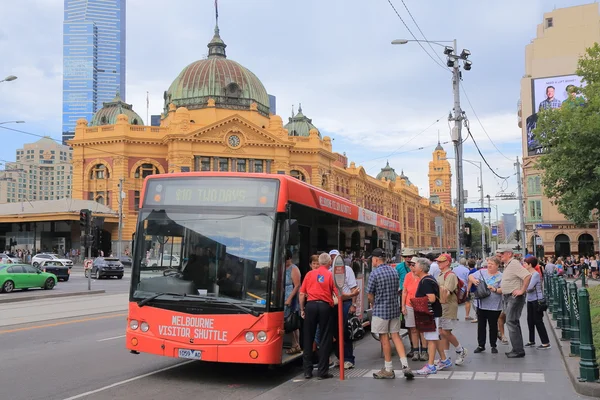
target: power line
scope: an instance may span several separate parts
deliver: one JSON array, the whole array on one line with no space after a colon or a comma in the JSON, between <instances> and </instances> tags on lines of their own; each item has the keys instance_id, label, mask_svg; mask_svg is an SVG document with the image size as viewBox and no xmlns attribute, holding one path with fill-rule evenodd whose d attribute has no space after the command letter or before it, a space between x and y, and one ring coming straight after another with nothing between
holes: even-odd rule
<instances>
[{"instance_id":1,"label":"power line","mask_svg":"<svg viewBox=\"0 0 600 400\"><path fill-rule=\"evenodd\" d=\"M498 152L500 154L505 158L510 161L514 160L508 157L499 149L491 138L487 131L483 125L474 108L471 102L463 84L460 80L460 84L466 99L470 107L480 126L489 140Z\"/></svg>"},{"instance_id":2,"label":"power line","mask_svg":"<svg viewBox=\"0 0 600 400\"><path fill-rule=\"evenodd\" d=\"M415 36L397 10L391 1L392 0L387 0L390 5L396 14L410 34L417 43L422 49L432 60L435 63L446 71L448 71L448 68L438 62L425 48L421 43L421 41Z\"/></svg>"},{"instance_id":3,"label":"power line","mask_svg":"<svg viewBox=\"0 0 600 400\"><path fill-rule=\"evenodd\" d=\"M436 56L441 63L444 64L444 60L439 56L438 52L434 49L432 45L426 37L424 33L410 11L404 0L401 0L401 1L413 22L423 37L426 43L428 44L432 51ZM459 49L455 49L456 52Z\"/></svg>"},{"instance_id":4,"label":"power line","mask_svg":"<svg viewBox=\"0 0 600 400\"><path fill-rule=\"evenodd\" d=\"M448 144L453 143L450 141L447 141L443 142L438 142L435 144L428 145L409 150L408 150L401 152L395 153L395 155L407 154L408 153L429 149L440 144ZM365 162L367 162L374 161L380 159L386 158L385 155L384 157L380 157L375 159L372 159ZM372 166L365 170L369 171L376 167L377 166Z\"/></svg>"},{"instance_id":5,"label":"power line","mask_svg":"<svg viewBox=\"0 0 600 400\"><path fill-rule=\"evenodd\" d=\"M465 116L465 126L467 130L470 137L475 145L476 148L480 156L491 172L496 176L501 179L506 180L510 178L501 176L495 172L486 159L483 155L470 130L469 121Z\"/></svg>"}]
</instances>

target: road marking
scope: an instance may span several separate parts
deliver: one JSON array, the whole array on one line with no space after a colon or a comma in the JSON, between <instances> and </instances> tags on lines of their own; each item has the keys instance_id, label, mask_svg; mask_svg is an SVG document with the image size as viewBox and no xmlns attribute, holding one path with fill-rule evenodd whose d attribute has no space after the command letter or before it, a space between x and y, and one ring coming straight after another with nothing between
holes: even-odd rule
<instances>
[{"instance_id":1,"label":"road marking","mask_svg":"<svg viewBox=\"0 0 600 400\"><path fill-rule=\"evenodd\" d=\"M111 337L98 340L97 341L97 342L101 342L117 339L123 338L127 335L121 335L119 336Z\"/></svg>"},{"instance_id":2,"label":"road marking","mask_svg":"<svg viewBox=\"0 0 600 400\"><path fill-rule=\"evenodd\" d=\"M19 332L32 330L65 325L86 322L105 319L120 317L126 316L128 313L118 313L120 314L109 315L107 316L93 317L81 319L69 321L60 322L41 325L37 325L28 327L19 328L3 330L0 330L0 335L3 334Z\"/></svg>"},{"instance_id":3,"label":"road marking","mask_svg":"<svg viewBox=\"0 0 600 400\"><path fill-rule=\"evenodd\" d=\"M62 400L75 400L119 386L150 376L163 372L186 365L194 362L194 360L190 360L167 367L151 372L131 378L102 387L94 390L83 393L64 399Z\"/></svg>"},{"instance_id":4,"label":"road marking","mask_svg":"<svg viewBox=\"0 0 600 400\"><path fill-rule=\"evenodd\" d=\"M530 373L496 372L491 372L455 371L448 371L444 370L434 374L424 376L420 375L416 375L416 378L439 380L447 380L480 381L494 381L540 383L545 383L545 373ZM362 375L363 378L371 378L373 373L378 372L378 370L372 370ZM394 370L397 377L402 376L402 370Z\"/></svg>"}]
</instances>

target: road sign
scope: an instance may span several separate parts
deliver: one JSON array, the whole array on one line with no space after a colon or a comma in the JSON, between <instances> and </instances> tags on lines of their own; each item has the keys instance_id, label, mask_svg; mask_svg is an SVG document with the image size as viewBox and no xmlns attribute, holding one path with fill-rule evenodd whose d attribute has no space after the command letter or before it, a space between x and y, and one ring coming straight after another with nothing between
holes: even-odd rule
<instances>
[{"instance_id":1,"label":"road sign","mask_svg":"<svg viewBox=\"0 0 600 400\"><path fill-rule=\"evenodd\" d=\"M535 225L537 229L548 229L553 227L553 225L551 224L537 224Z\"/></svg>"},{"instance_id":2,"label":"road sign","mask_svg":"<svg viewBox=\"0 0 600 400\"><path fill-rule=\"evenodd\" d=\"M467 213L476 213L489 212L492 210L489 208L465 208L464 212Z\"/></svg>"},{"instance_id":3,"label":"road sign","mask_svg":"<svg viewBox=\"0 0 600 400\"><path fill-rule=\"evenodd\" d=\"M497 236L498 234L498 228L496 227L492 227L492 236Z\"/></svg>"}]
</instances>

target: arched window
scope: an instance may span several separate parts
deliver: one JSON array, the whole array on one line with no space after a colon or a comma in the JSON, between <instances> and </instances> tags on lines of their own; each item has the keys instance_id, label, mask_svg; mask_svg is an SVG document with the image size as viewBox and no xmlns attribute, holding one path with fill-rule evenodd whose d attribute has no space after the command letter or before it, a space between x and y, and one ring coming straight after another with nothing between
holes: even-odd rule
<instances>
[{"instance_id":1,"label":"arched window","mask_svg":"<svg viewBox=\"0 0 600 400\"><path fill-rule=\"evenodd\" d=\"M322 176L322 180L321 184L322 188L327 189L328 181L327 176L325 175Z\"/></svg>"},{"instance_id":2,"label":"arched window","mask_svg":"<svg viewBox=\"0 0 600 400\"><path fill-rule=\"evenodd\" d=\"M106 116L102 116L100 121L101 125L104 125L108 123L107 117Z\"/></svg>"},{"instance_id":3,"label":"arched window","mask_svg":"<svg viewBox=\"0 0 600 400\"><path fill-rule=\"evenodd\" d=\"M290 173L291 176L304 182L306 182L306 178L304 174L301 171L297 170L291 170Z\"/></svg>"},{"instance_id":4,"label":"arched window","mask_svg":"<svg viewBox=\"0 0 600 400\"><path fill-rule=\"evenodd\" d=\"M100 195L101 196L97 196L95 200L98 203L104 205L105 203L105 201L104 196Z\"/></svg>"},{"instance_id":5,"label":"arched window","mask_svg":"<svg viewBox=\"0 0 600 400\"><path fill-rule=\"evenodd\" d=\"M134 118L132 122L132 125L138 125L138 121L137 118Z\"/></svg>"},{"instance_id":6,"label":"arched window","mask_svg":"<svg viewBox=\"0 0 600 400\"><path fill-rule=\"evenodd\" d=\"M96 164L91 170L90 175L90 179L108 179L110 174L108 170L104 164Z\"/></svg>"},{"instance_id":7,"label":"arched window","mask_svg":"<svg viewBox=\"0 0 600 400\"><path fill-rule=\"evenodd\" d=\"M142 178L142 179L146 178L146 177L154 174L158 174L159 172L158 168L152 164L148 163L144 163L137 168L135 174L135 178Z\"/></svg>"}]
</instances>

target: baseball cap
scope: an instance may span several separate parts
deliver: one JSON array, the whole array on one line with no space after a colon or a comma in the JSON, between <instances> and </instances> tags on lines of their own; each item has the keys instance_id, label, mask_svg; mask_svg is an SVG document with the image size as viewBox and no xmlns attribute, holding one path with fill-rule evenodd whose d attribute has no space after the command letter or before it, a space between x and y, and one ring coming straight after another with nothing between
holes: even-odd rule
<instances>
[{"instance_id":1,"label":"baseball cap","mask_svg":"<svg viewBox=\"0 0 600 400\"><path fill-rule=\"evenodd\" d=\"M340 255L339 251L334 249L330 251L329 254L332 257L339 255Z\"/></svg>"},{"instance_id":2,"label":"baseball cap","mask_svg":"<svg viewBox=\"0 0 600 400\"><path fill-rule=\"evenodd\" d=\"M371 254L371 257L375 257L382 258L384 255L384 253L382 249L381 248L377 248L373 250Z\"/></svg>"},{"instance_id":3,"label":"baseball cap","mask_svg":"<svg viewBox=\"0 0 600 400\"><path fill-rule=\"evenodd\" d=\"M451 258L450 254L444 253L437 257L436 261L440 262L444 262L446 261L451 262L452 260L452 256Z\"/></svg>"}]
</instances>

